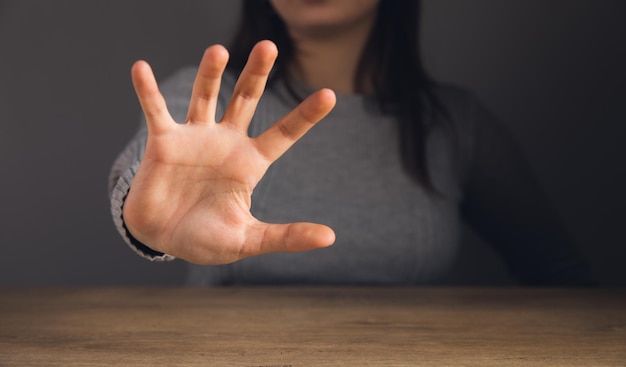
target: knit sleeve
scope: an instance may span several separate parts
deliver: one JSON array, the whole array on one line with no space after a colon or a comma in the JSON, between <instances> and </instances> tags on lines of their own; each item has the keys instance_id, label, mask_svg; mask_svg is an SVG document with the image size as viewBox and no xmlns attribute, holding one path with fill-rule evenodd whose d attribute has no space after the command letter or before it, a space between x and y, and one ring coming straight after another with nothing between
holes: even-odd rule
<instances>
[{"instance_id":1,"label":"knit sleeve","mask_svg":"<svg viewBox=\"0 0 626 367\"><path fill-rule=\"evenodd\" d=\"M126 227L123 216L123 207L125 199L130 189L133 180L144 154L147 137L146 119L142 117L136 133L116 159L110 171L109 178L109 187L111 211L115 227L124 240L135 253L151 261L165 261L174 260L173 256L155 251L135 239L130 233ZM183 123L186 117L192 87L196 72L196 68L186 68L176 73L160 85L160 89L166 100L168 109L175 121Z\"/></svg>"},{"instance_id":2,"label":"knit sleeve","mask_svg":"<svg viewBox=\"0 0 626 367\"><path fill-rule=\"evenodd\" d=\"M488 242L504 261L512 275L524 284L545 285L582 285L591 284L587 268L557 217L556 213L532 172L520 145L509 130L502 124L475 98L468 94L463 104L467 117L464 133L469 136L463 139L466 165L465 194L461 209L464 218L482 238Z\"/></svg>"}]
</instances>

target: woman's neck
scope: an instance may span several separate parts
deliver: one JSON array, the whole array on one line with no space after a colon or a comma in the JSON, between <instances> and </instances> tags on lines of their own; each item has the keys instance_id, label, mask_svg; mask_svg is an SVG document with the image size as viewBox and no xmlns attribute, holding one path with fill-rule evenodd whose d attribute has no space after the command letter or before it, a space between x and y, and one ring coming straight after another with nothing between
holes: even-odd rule
<instances>
[{"instance_id":1,"label":"woman's neck","mask_svg":"<svg viewBox=\"0 0 626 367\"><path fill-rule=\"evenodd\" d=\"M291 32L295 48L295 54L294 61L290 66L289 72L295 79L315 88L330 88L339 93L347 94L371 92L371 87L365 87L369 90L361 91L355 91L355 79L360 58L373 26L374 18L344 31L323 35L306 34ZM365 81L364 85L369 86L369 82Z\"/></svg>"}]
</instances>

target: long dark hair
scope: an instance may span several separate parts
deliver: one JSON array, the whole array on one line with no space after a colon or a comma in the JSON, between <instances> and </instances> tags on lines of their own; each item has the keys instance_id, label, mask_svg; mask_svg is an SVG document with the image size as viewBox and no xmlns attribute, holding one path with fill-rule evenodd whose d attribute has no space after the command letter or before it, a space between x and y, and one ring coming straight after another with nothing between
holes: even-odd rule
<instances>
[{"instance_id":1,"label":"long dark hair","mask_svg":"<svg viewBox=\"0 0 626 367\"><path fill-rule=\"evenodd\" d=\"M434 84L425 71L421 61L419 42L419 34L420 0L380 0L377 17L371 34L360 59L354 84L356 92L363 92L368 82L372 83L378 103L383 112L397 116L401 159L406 170L427 192L437 193L429 175L426 159L426 139L432 123L440 120L434 117L447 115L433 92ZM242 69L253 46L260 40L269 39L276 43L280 53L274 68L270 84L279 79L285 81L289 87L288 67L294 56L294 45L288 34L286 26L268 1L254 0L244 0L239 29L231 46L231 61L228 67L238 71Z\"/></svg>"}]
</instances>

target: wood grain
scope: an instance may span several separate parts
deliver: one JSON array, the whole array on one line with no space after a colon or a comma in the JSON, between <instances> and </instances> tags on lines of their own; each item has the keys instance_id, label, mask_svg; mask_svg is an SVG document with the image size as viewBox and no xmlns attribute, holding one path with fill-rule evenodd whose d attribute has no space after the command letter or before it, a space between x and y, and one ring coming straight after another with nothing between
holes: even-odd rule
<instances>
[{"instance_id":1,"label":"wood grain","mask_svg":"<svg viewBox=\"0 0 626 367\"><path fill-rule=\"evenodd\" d=\"M6 289L0 291L0 366L236 366L240 367L319 366L626 366L626 290L419 288L235 288L181 289L152 288Z\"/></svg>"}]
</instances>

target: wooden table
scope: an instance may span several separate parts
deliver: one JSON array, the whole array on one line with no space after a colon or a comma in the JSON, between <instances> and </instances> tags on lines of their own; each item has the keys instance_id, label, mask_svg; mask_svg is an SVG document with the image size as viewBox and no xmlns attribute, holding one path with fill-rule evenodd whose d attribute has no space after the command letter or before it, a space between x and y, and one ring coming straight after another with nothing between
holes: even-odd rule
<instances>
[{"instance_id":1,"label":"wooden table","mask_svg":"<svg viewBox=\"0 0 626 367\"><path fill-rule=\"evenodd\" d=\"M180 288L150 288L0 289L0 366L236 366L241 367L328 366L626 366L626 290L524 289L480 288L234 288L206 289Z\"/></svg>"}]
</instances>

